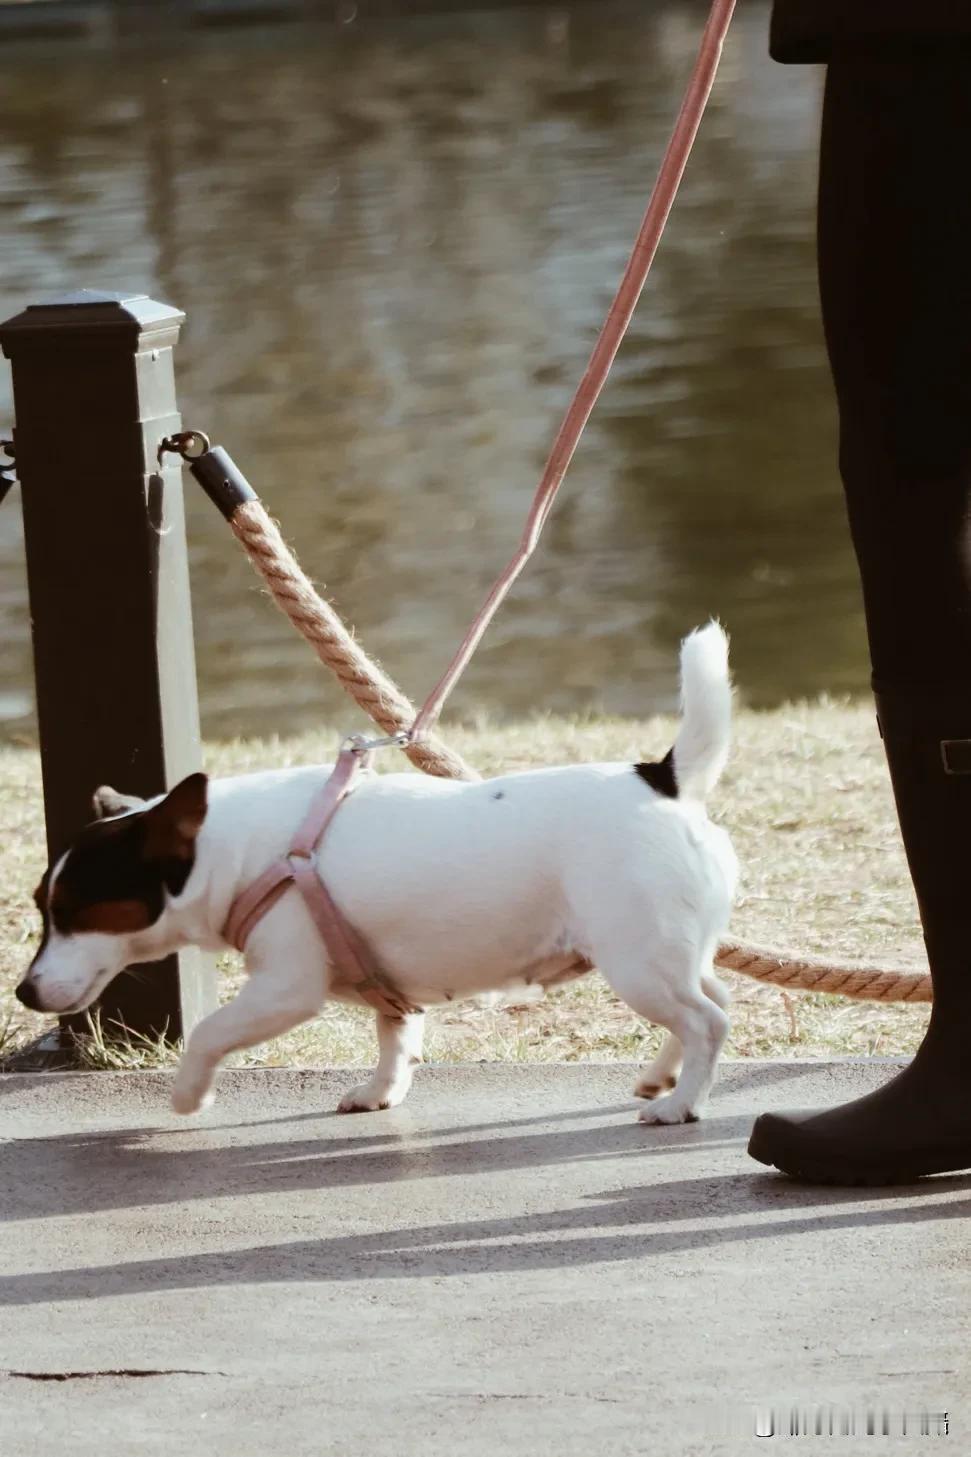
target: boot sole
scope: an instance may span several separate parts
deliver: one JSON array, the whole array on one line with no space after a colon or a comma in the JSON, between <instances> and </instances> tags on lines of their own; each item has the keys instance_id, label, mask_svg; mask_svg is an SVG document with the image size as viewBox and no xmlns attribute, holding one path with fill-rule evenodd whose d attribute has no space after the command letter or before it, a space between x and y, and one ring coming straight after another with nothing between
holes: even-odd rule
<instances>
[{"instance_id":1,"label":"boot sole","mask_svg":"<svg viewBox=\"0 0 971 1457\"><path fill-rule=\"evenodd\" d=\"M770 1147L772 1140L754 1130L748 1146L748 1154L759 1163L772 1167L797 1182L855 1187L871 1187L914 1183L922 1178L938 1174L959 1172L971 1168L971 1151L965 1149L959 1154L940 1151L937 1155L931 1154L918 1166L898 1167L885 1166L868 1168L854 1167L851 1172L844 1163L835 1158L831 1161L810 1159L794 1154L790 1157Z\"/></svg>"}]
</instances>

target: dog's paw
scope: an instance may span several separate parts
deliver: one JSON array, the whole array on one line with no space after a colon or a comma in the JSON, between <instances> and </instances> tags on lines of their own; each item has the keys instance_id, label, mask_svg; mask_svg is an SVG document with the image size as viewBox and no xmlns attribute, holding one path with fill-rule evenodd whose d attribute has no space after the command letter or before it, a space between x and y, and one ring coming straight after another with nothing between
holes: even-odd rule
<instances>
[{"instance_id":1,"label":"dog's paw","mask_svg":"<svg viewBox=\"0 0 971 1457\"><path fill-rule=\"evenodd\" d=\"M214 1099L214 1094L211 1089L200 1089L187 1084L180 1084L177 1080L172 1088L170 1096L170 1103L174 1112L183 1116L191 1115L205 1110L211 1105Z\"/></svg>"},{"instance_id":2,"label":"dog's paw","mask_svg":"<svg viewBox=\"0 0 971 1457\"><path fill-rule=\"evenodd\" d=\"M336 1110L340 1113L350 1113L385 1110L401 1102L405 1094L385 1084L366 1083L351 1089L341 1099Z\"/></svg>"},{"instance_id":3,"label":"dog's paw","mask_svg":"<svg viewBox=\"0 0 971 1457\"><path fill-rule=\"evenodd\" d=\"M674 1096L667 1095L656 1099L651 1105L640 1112L639 1121L651 1125L674 1125L699 1121L699 1112Z\"/></svg>"}]
</instances>

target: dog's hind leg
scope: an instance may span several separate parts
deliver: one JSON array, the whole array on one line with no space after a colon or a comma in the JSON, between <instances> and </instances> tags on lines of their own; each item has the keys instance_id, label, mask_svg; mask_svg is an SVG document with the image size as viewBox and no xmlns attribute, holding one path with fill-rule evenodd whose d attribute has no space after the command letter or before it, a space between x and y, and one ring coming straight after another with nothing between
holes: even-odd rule
<instances>
[{"instance_id":1,"label":"dog's hind leg","mask_svg":"<svg viewBox=\"0 0 971 1457\"><path fill-rule=\"evenodd\" d=\"M704 970L701 974L701 984L704 991L723 1011L727 1010L731 1000L731 993L729 989L715 974L713 970Z\"/></svg>"},{"instance_id":2,"label":"dog's hind leg","mask_svg":"<svg viewBox=\"0 0 971 1457\"><path fill-rule=\"evenodd\" d=\"M606 949L594 946L597 963L613 989L639 1016L667 1028L671 1035L637 1087L641 1096L649 1095L643 1085L660 1070L661 1076L672 1077L678 1061L683 1061L673 1089L653 1101L639 1116L648 1123L679 1123L698 1119L715 1077L718 1058L728 1030L728 1018L719 1002L726 989L712 977L710 956L703 959L690 947L674 944L652 947L648 966L642 950L635 954L631 947Z\"/></svg>"},{"instance_id":3,"label":"dog's hind leg","mask_svg":"<svg viewBox=\"0 0 971 1457\"><path fill-rule=\"evenodd\" d=\"M673 1088L677 1082L683 1065L683 1047L680 1039L672 1033L668 1033L656 1057L645 1069L634 1090L635 1096L652 1099ZM702 973L701 982L704 992L724 1011L730 1003L730 991L712 972Z\"/></svg>"},{"instance_id":4,"label":"dog's hind leg","mask_svg":"<svg viewBox=\"0 0 971 1457\"><path fill-rule=\"evenodd\" d=\"M719 1056L729 1029L728 1018L724 1010L702 988L684 987L679 989L668 1012L667 1023L684 1046L683 1065L673 1090L658 1098L639 1115L645 1123L660 1124L694 1121L700 1116L715 1078Z\"/></svg>"},{"instance_id":5,"label":"dog's hind leg","mask_svg":"<svg viewBox=\"0 0 971 1457\"><path fill-rule=\"evenodd\" d=\"M379 1046L379 1061L369 1082L350 1089L339 1102L338 1111L344 1113L386 1109L401 1103L410 1088L415 1068L421 1061L424 1015L417 1013L395 1018L378 1013L376 1021Z\"/></svg>"}]
</instances>

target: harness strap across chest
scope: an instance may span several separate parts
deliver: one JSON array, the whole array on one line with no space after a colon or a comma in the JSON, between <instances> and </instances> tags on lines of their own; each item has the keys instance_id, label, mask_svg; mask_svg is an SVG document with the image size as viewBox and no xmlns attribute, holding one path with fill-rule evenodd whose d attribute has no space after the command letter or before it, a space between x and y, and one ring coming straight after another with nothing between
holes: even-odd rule
<instances>
[{"instance_id":1,"label":"harness strap across chest","mask_svg":"<svg viewBox=\"0 0 971 1457\"><path fill-rule=\"evenodd\" d=\"M410 1004L379 965L365 940L345 919L321 879L314 860L319 844L342 800L351 792L362 769L366 767L370 757L357 748L343 748L332 772L313 800L309 811L296 832L287 853L273 862L232 904L223 931L225 940L242 952L253 929L292 885L299 891L321 937L337 977L330 988L336 992L352 992L384 1015L399 1018L423 1010Z\"/></svg>"}]
</instances>

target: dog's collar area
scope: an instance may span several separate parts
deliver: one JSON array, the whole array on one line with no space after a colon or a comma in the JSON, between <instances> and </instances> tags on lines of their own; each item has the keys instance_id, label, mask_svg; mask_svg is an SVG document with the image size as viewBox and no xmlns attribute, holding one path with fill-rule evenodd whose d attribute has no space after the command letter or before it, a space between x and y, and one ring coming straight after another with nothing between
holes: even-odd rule
<instances>
[{"instance_id":1,"label":"dog's collar area","mask_svg":"<svg viewBox=\"0 0 971 1457\"><path fill-rule=\"evenodd\" d=\"M363 937L346 921L320 878L314 859L317 849L340 804L353 789L361 771L369 765L371 748L384 745L356 737L342 748L332 773L314 798L285 855L272 863L233 903L223 929L223 937L241 952L255 927L292 885L298 889L313 919L338 977L331 988L338 992L352 992L384 1015L399 1018L423 1011L409 1003L380 966ZM400 736L394 736L387 743L395 743Z\"/></svg>"}]
</instances>

